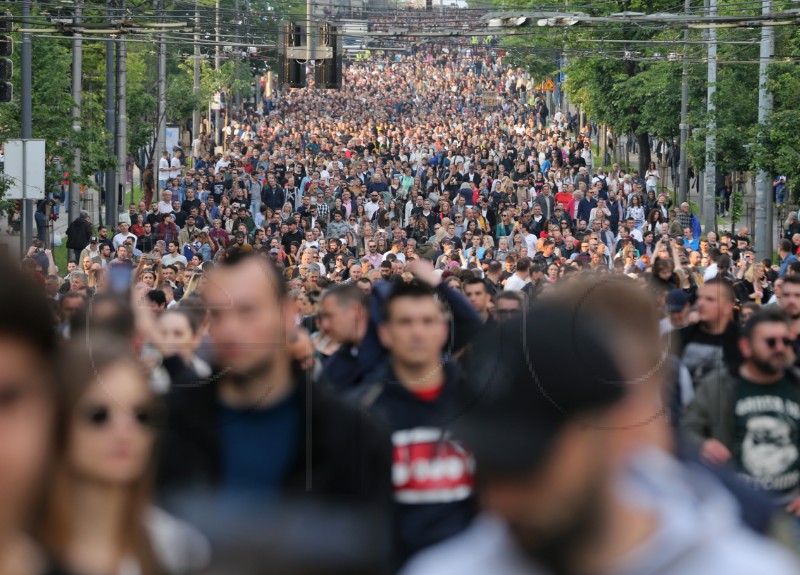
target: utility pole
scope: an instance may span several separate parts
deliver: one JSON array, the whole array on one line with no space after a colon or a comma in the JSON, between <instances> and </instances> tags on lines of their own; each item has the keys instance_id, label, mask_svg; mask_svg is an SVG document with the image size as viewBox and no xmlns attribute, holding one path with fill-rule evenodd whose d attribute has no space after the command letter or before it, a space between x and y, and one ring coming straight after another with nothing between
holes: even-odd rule
<instances>
[{"instance_id":1,"label":"utility pole","mask_svg":"<svg viewBox=\"0 0 800 575\"><path fill-rule=\"evenodd\" d=\"M76 31L73 38L72 65L72 96L73 100L72 119L72 130L77 138L81 131L82 80L82 38L80 32ZM81 149L77 142L73 145L74 151L74 161L70 176L70 185L68 215L70 223L79 217L80 211L80 185L78 180L81 172ZM82 0L75 0L74 25L80 27L82 16Z\"/></svg>"},{"instance_id":2,"label":"utility pole","mask_svg":"<svg viewBox=\"0 0 800 575\"><path fill-rule=\"evenodd\" d=\"M116 126L115 111L115 41L110 39L106 41L106 82L105 105L105 124L108 135L107 149L109 157L115 157L115 130ZM116 190L115 178L116 174L114 169L110 167L106 170L105 181L105 192L106 224L117 220L115 196ZM113 26L114 17L113 10L113 2L109 2L107 10L110 26ZM98 214L102 212L98 206ZM101 220L98 224L102 223L102 215Z\"/></svg>"},{"instance_id":3,"label":"utility pole","mask_svg":"<svg viewBox=\"0 0 800 575\"><path fill-rule=\"evenodd\" d=\"M220 53L220 0L216 0L215 7L215 71L219 72L221 62ZM222 145L220 121L220 115L221 97L216 109L214 112L214 139L215 145L221 147ZM217 87L220 89L220 97L221 95L221 87Z\"/></svg>"},{"instance_id":4,"label":"utility pole","mask_svg":"<svg viewBox=\"0 0 800 575\"><path fill-rule=\"evenodd\" d=\"M116 140L117 166L117 175L116 179L117 189L111 200L120 210L124 209L125 193L125 188L127 180L127 172L126 167L127 159L127 62L126 37L121 33L117 50L117 110L116 119L117 123ZM124 0L120 0L119 4L121 19L124 19ZM112 220L106 223L112 230L116 230L117 220ZM117 216L122 212L117 210Z\"/></svg>"},{"instance_id":5,"label":"utility pole","mask_svg":"<svg viewBox=\"0 0 800 575\"><path fill-rule=\"evenodd\" d=\"M705 177L706 181L703 199L703 215L706 233L716 230L716 129L714 95L716 91L717 73L717 35L716 28L711 27L708 31L708 68L707 91L707 111L706 160ZM713 18L717 16L717 0L708 0L708 18Z\"/></svg>"},{"instance_id":6,"label":"utility pole","mask_svg":"<svg viewBox=\"0 0 800 575\"><path fill-rule=\"evenodd\" d=\"M238 114L241 110L241 98L239 86L241 62L241 58L236 58L234 62L236 66L236 88L234 92L234 107ZM236 15L235 18L235 24L236 34L235 39L237 44L241 44L240 39L239 30L242 24L240 20L240 12L239 14L240 7L239 0L235 0L234 7ZM237 54L241 53L241 47L237 47L233 52Z\"/></svg>"},{"instance_id":7,"label":"utility pole","mask_svg":"<svg viewBox=\"0 0 800 575\"><path fill-rule=\"evenodd\" d=\"M687 149L689 130L689 126L687 122L689 90L689 67L688 58L690 34L688 25L684 31L684 38L681 103L680 136L679 181L679 203L686 202L688 197L688 159ZM685 0L685 14L688 16L691 10L691 0Z\"/></svg>"},{"instance_id":8,"label":"utility pole","mask_svg":"<svg viewBox=\"0 0 800 575\"><path fill-rule=\"evenodd\" d=\"M164 151L167 151L166 138L166 47L164 33L160 32L158 41L157 86L157 115L156 138L156 145L153 156L154 161L154 165L158 163ZM163 22L165 6L163 0L158 0L159 14L159 20Z\"/></svg>"},{"instance_id":9,"label":"utility pole","mask_svg":"<svg viewBox=\"0 0 800 575\"><path fill-rule=\"evenodd\" d=\"M21 139L32 139L32 57L31 34L26 32L22 34L21 65ZM21 256L25 255L33 237L35 204L34 200L23 199L21 203L22 207L22 229L20 246ZM27 30L30 26L30 14L31 4L30 0L22 0L22 26Z\"/></svg>"},{"instance_id":10,"label":"utility pole","mask_svg":"<svg viewBox=\"0 0 800 575\"><path fill-rule=\"evenodd\" d=\"M755 230L755 244L757 257L760 261L765 258L772 259L773 247L773 224L772 220L773 204L771 178L764 170L759 170L756 177ZM761 32L759 75L758 116L759 125L763 130L772 107L772 99L767 89L768 77L768 68L774 49L774 32L771 26L762 26ZM772 11L771 0L762 0L762 14L767 15Z\"/></svg>"},{"instance_id":11,"label":"utility pole","mask_svg":"<svg viewBox=\"0 0 800 575\"><path fill-rule=\"evenodd\" d=\"M200 111L198 106L198 102L200 90L200 60L201 56L200 49L200 19L198 1L195 0L195 17L194 50L193 73L193 92L195 99L195 107L193 111L192 122L192 132L193 140L199 137L200 131Z\"/></svg>"}]
</instances>

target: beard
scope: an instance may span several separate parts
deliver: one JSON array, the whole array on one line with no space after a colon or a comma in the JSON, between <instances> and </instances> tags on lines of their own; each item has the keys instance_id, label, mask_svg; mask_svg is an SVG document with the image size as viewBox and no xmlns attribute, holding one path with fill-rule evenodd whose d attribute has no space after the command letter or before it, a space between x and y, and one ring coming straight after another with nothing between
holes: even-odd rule
<instances>
[{"instance_id":1,"label":"beard","mask_svg":"<svg viewBox=\"0 0 800 575\"><path fill-rule=\"evenodd\" d=\"M554 575L569 575L575 572L575 564L583 550L593 543L602 533L605 516L604 508L605 502L603 489L593 482L574 506L574 510L563 524L548 532L527 530L523 527L510 526L512 534L524 554L536 565L544 568Z\"/></svg>"},{"instance_id":2,"label":"beard","mask_svg":"<svg viewBox=\"0 0 800 575\"><path fill-rule=\"evenodd\" d=\"M780 373L789 367L789 362L788 357L784 354L774 354L766 358L759 357L754 355L751 360L755 367L764 374L772 376ZM783 361L778 361L779 356Z\"/></svg>"}]
</instances>

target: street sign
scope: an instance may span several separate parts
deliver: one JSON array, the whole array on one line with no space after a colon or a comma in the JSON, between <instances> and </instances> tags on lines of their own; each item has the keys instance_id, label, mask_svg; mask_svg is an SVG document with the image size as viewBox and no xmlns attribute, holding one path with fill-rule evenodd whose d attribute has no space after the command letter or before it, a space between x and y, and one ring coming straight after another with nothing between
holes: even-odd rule
<instances>
[{"instance_id":1,"label":"street sign","mask_svg":"<svg viewBox=\"0 0 800 575\"><path fill-rule=\"evenodd\" d=\"M4 176L10 185L5 195L6 199L40 200L45 198L45 139L18 139L7 141L4 146L5 153Z\"/></svg>"},{"instance_id":2,"label":"street sign","mask_svg":"<svg viewBox=\"0 0 800 575\"><path fill-rule=\"evenodd\" d=\"M555 85L553 79L548 77L542 84L538 85L535 89L538 91L555 91Z\"/></svg>"}]
</instances>

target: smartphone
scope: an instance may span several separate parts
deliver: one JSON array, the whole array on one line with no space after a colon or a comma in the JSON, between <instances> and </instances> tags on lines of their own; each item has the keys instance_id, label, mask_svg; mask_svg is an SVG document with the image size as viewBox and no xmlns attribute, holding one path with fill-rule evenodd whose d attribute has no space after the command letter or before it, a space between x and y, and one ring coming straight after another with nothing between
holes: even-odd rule
<instances>
[{"instance_id":1,"label":"smartphone","mask_svg":"<svg viewBox=\"0 0 800 575\"><path fill-rule=\"evenodd\" d=\"M108 267L109 285L112 292L119 295L126 295L130 292L131 276L131 271L129 267L125 265L111 265Z\"/></svg>"}]
</instances>

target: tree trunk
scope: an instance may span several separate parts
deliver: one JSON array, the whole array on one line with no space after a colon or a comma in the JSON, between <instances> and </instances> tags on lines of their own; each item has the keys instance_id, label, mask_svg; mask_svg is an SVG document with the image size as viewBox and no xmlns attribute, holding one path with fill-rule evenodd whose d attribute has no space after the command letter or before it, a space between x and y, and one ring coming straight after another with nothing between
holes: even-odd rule
<instances>
[{"instance_id":1,"label":"tree trunk","mask_svg":"<svg viewBox=\"0 0 800 575\"><path fill-rule=\"evenodd\" d=\"M649 137L648 133L637 133L636 137L639 149L638 166L640 177L644 177L645 172L646 172L651 161L651 153Z\"/></svg>"}]
</instances>

